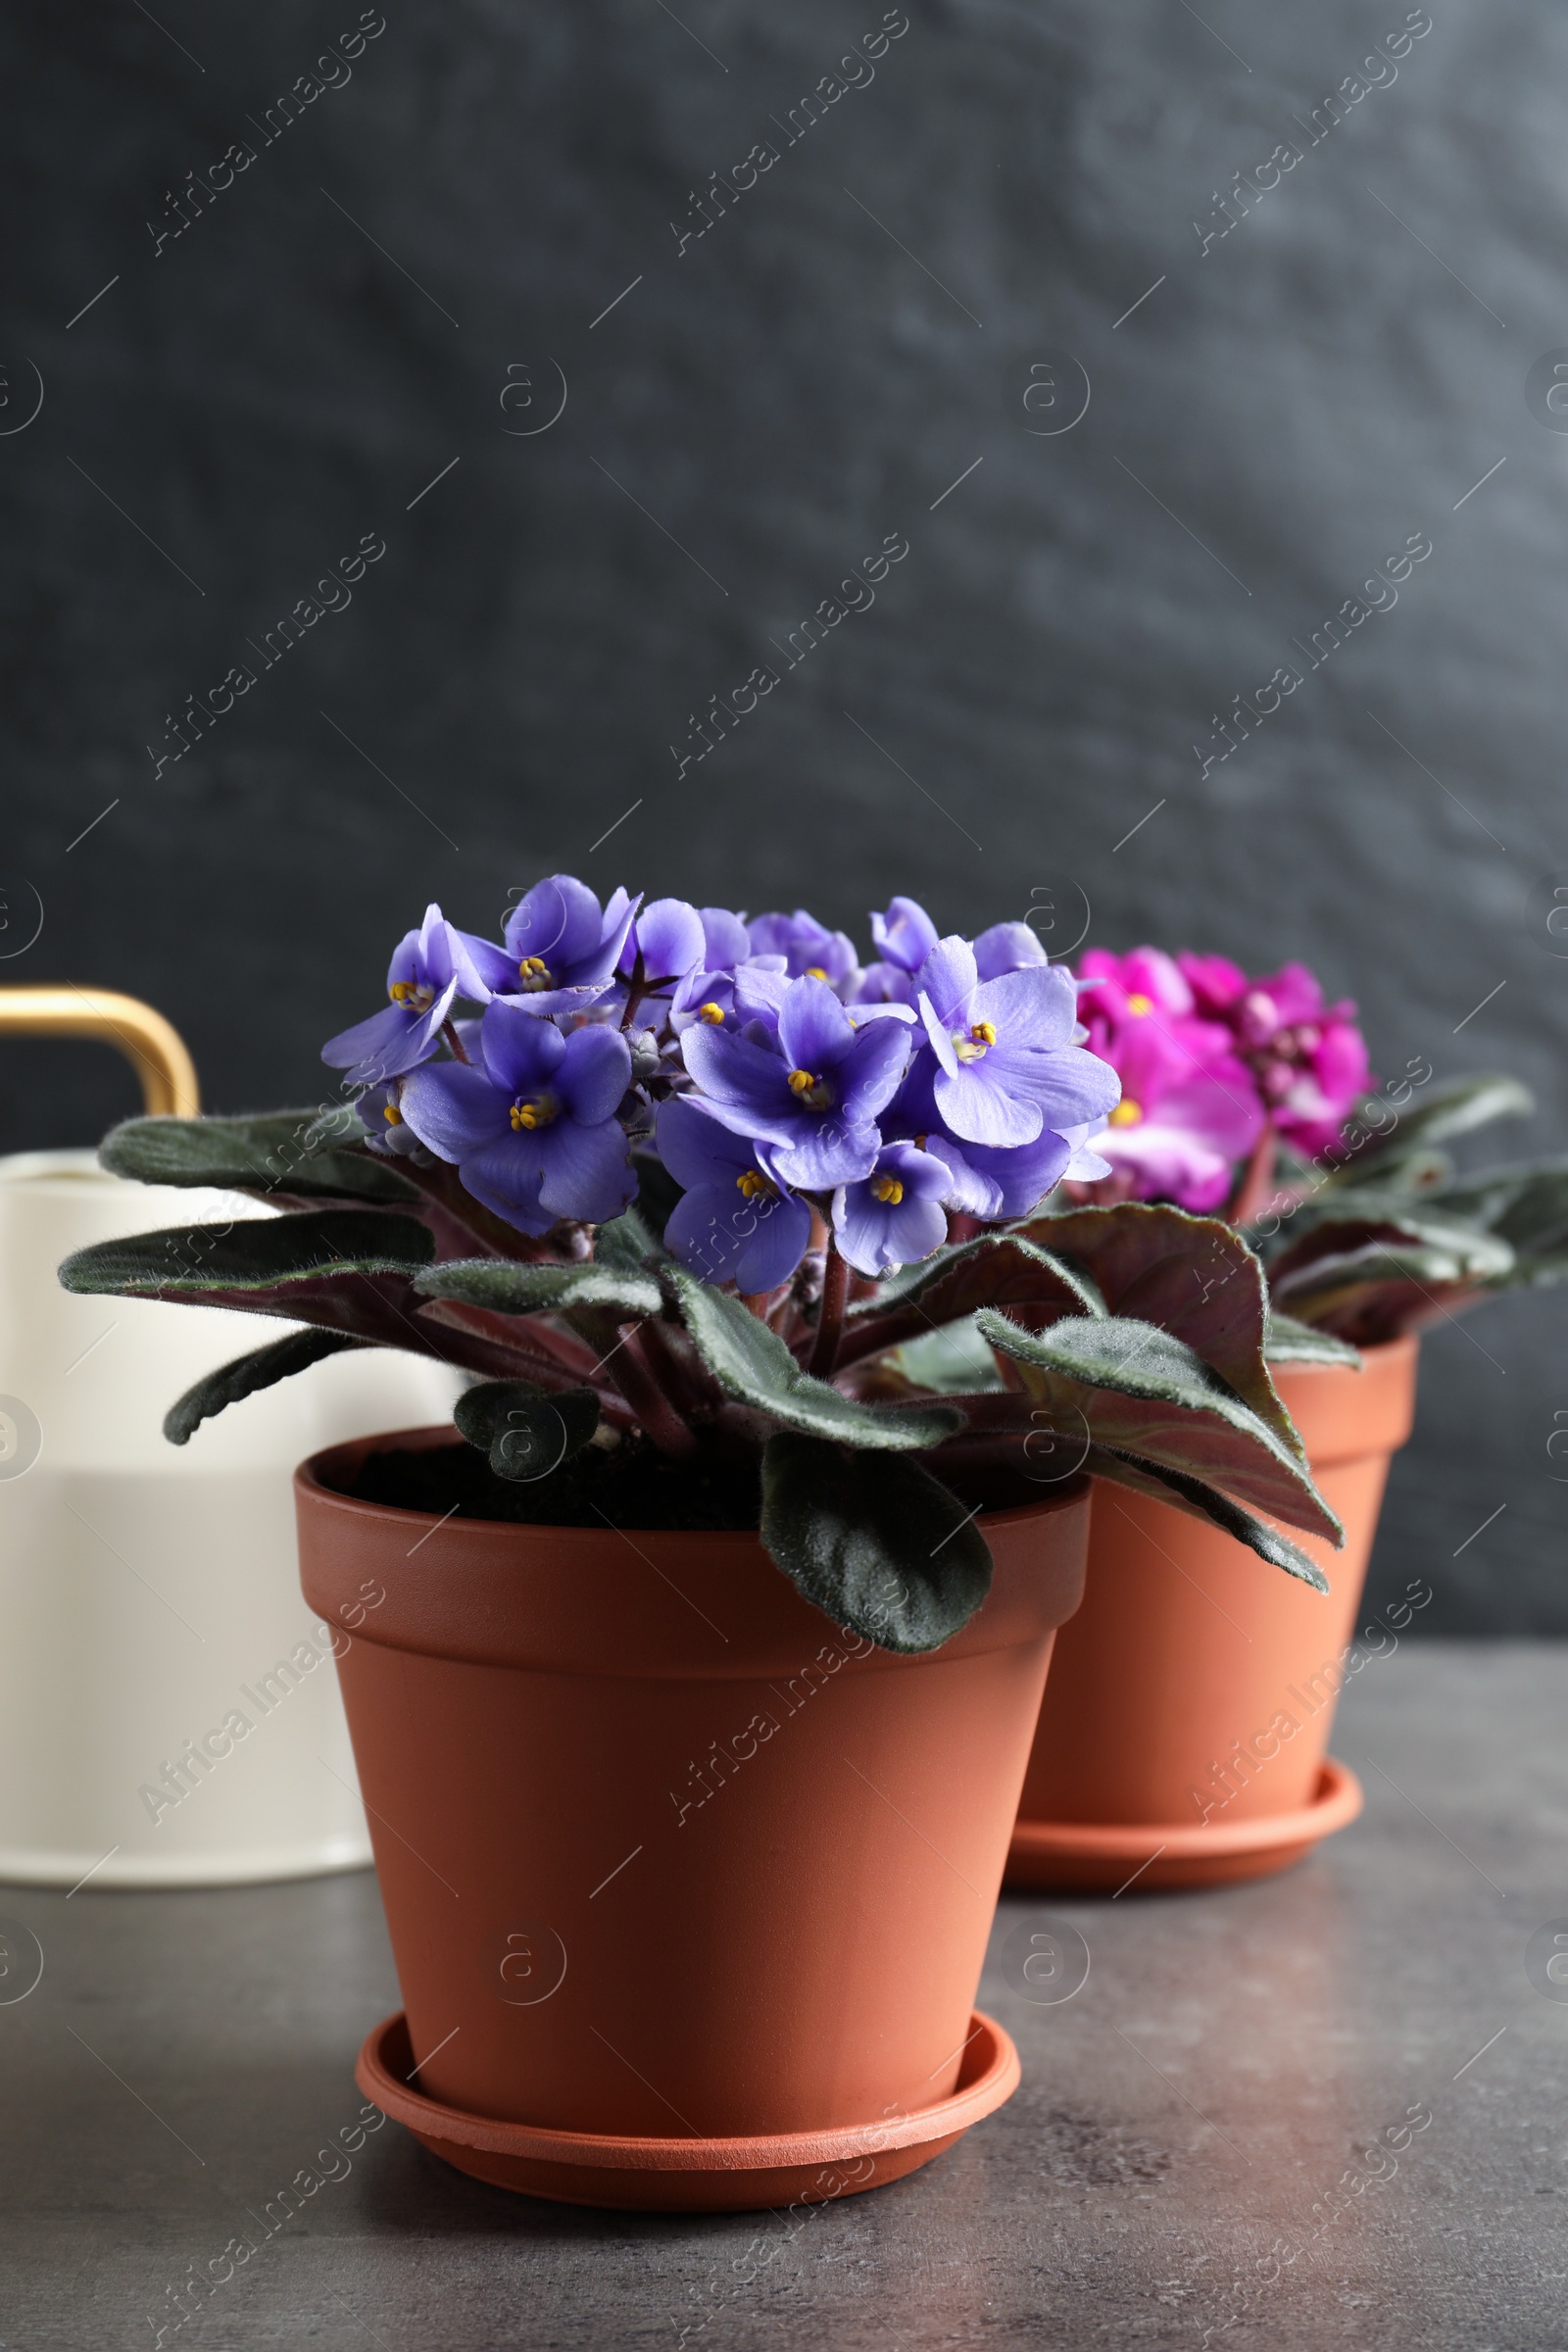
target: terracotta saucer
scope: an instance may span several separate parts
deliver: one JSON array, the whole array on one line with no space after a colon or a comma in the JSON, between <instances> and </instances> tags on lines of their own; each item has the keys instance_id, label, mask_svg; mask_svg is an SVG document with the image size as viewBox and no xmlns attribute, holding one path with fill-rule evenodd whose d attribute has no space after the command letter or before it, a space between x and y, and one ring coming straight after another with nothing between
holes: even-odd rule
<instances>
[{"instance_id":1,"label":"terracotta saucer","mask_svg":"<svg viewBox=\"0 0 1568 2352\"><path fill-rule=\"evenodd\" d=\"M1351 1823L1365 1802L1361 1786L1349 1768L1330 1757L1321 1768L1316 1795L1306 1805L1285 1812L1204 1824L1050 1823L1020 1819L1015 1826L1004 1884L1009 1889L1132 1892L1212 1885L1272 1875L1298 1861L1328 1835Z\"/></svg>"},{"instance_id":2,"label":"terracotta saucer","mask_svg":"<svg viewBox=\"0 0 1568 2352\"><path fill-rule=\"evenodd\" d=\"M397 2011L371 2032L361 2050L355 2076L364 2093L435 2154L462 2171L498 2186L556 2201L617 2209L739 2211L824 2202L897 2180L931 2161L1009 2097L1021 2079L1016 2048L1003 2027L976 2011L956 2089L945 2099L889 2122L782 2135L720 2139L611 2137L539 2128L466 2113L431 2099L407 2082L414 2058L404 2014Z\"/></svg>"}]
</instances>

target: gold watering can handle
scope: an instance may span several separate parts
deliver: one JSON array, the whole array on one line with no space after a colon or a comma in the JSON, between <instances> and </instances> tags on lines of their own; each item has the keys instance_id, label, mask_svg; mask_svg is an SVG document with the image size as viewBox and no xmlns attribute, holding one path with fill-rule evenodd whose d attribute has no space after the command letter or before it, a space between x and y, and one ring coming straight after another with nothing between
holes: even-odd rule
<instances>
[{"instance_id":1,"label":"gold watering can handle","mask_svg":"<svg viewBox=\"0 0 1568 2352\"><path fill-rule=\"evenodd\" d=\"M121 993L67 985L0 986L0 1033L89 1037L116 1046L137 1069L147 1113L195 1116L200 1108L198 1081L191 1056L173 1026L151 1006Z\"/></svg>"}]
</instances>

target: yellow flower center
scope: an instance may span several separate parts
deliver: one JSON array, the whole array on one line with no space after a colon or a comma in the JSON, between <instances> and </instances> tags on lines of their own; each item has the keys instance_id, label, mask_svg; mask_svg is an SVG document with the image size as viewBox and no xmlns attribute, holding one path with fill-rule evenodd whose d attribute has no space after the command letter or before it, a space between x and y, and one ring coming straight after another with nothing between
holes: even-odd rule
<instances>
[{"instance_id":1,"label":"yellow flower center","mask_svg":"<svg viewBox=\"0 0 1568 2352\"><path fill-rule=\"evenodd\" d=\"M520 960L518 969L525 993L542 991L552 986L552 977L544 958L537 956L530 956Z\"/></svg>"},{"instance_id":2,"label":"yellow flower center","mask_svg":"<svg viewBox=\"0 0 1568 2352\"><path fill-rule=\"evenodd\" d=\"M961 1063L970 1063L982 1057L988 1049L997 1044L997 1031L991 1021L983 1020L972 1024L967 1034L957 1031L952 1032L952 1040L956 1057Z\"/></svg>"},{"instance_id":3,"label":"yellow flower center","mask_svg":"<svg viewBox=\"0 0 1568 2352\"><path fill-rule=\"evenodd\" d=\"M803 1068L797 1068L788 1073L788 1084L805 1105L814 1110L823 1110L831 1105L833 1099L832 1091L823 1079Z\"/></svg>"},{"instance_id":4,"label":"yellow flower center","mask_svg":"<svg viewBox=\"0 0 1568 2352\"><path fill-rule=\"evenodd\" d=\"M826 982L827 974L824 967L818 966L807 967L806 975Z\"/></svg>"},{"instance_id":5,"label":"yellow flower center","mask_svg":"<svg viewBox=\"0 0 1568 2352\"><path fill-rule=\"evenodd\" d=\"M873 1188L877 1200L887 1205L896 1206L902 1201L904 1191L902 1182L890 1175L885 1175L877 1180Z\"/></svg>"},{"instance_id":6,"label":"yellow flower center","mask_svg":"<svg viewBox=\"0 0 1568 2352\"><path fill-rule=\"evenodd\" d=\"M1141 1122L1145 1116L1142 1105L1134 1100L1124 1097L1108 1113L1108 1124L1114 1127L1125 1127Z\"/></svg>"},{"instance_id":7,"label":"yellow flower center","mask_svg":"<svg viewBox=\"0 0 1568 2352\"><path fill-rule=\"evenodd\" d=\"M514 1131L532 1131L551 1125L558 1116L558 1105L552 1097L546 1096L539 1098L515 1101L511 1107L511 1124Z\"/></svg>"},{"instance_id":8,"label":"yellow flower center","mask_svg":"<svg viewBox=\"0 0 1568 2352\"><path fill-rule=\"evenodd\" d=\"M747 1200L777 1198L776 1189L770 1181L755 1168L743 1172L736 1180L737 1186Z\"/></svg>"},{"instance_id":9,"label":"yellow flower center","mask_svg":"<svg viewBox=\"0 0 1568 2352\"><path fill-rule=\"evenodd\" d=\"M710 1025L721 1025L724 1018L722 1008L715 1003L710 1001L703 1004L698 1010L698 1020Z\"/></svg>"},{"instance_id":10,"label":"yellow flower center","mask_svg":"<svg viewBox=\"0 0 1568 2352\"><path fill-rule=\"evenodd\" d=\"M434 1003L435 992L430 988L412 981L397 981L390 985L389 994L392 1002L408 1009L422 1014Z\"/></svg>"},{"instance_id":11,"label":"yellow flower center","mask_svg":"<svg viewBox=\"0 0 1568 2352\"><path fill-rule=\"evenodd\" d=\"M400 1110L395 1104L389 1103L383 1107L383 1119L389 1126L396 1126L403 1123L403 1118Z\"/></svg>"},{"instance_id":12,"label":"yellow flower center","mask_svg":"<svg viewBox=\"0 0 1568 2352\"><path fill-rule=\"evenodd\" d=\"M1134 993L1127 999L1127 1009L1129 1014L1140 1017L1150 1014L1153 1009L1153 1001L1144 993Z\"/></svg>"}]
</instances>

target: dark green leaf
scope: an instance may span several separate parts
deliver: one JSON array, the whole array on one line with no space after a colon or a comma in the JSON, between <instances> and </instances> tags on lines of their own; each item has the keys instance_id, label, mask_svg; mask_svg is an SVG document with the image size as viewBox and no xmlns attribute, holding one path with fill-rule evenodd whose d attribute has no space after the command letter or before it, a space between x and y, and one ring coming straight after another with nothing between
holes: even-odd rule
<instances>
[{"instance_id":1,"label":"dark green leaf","mask_svg":"<svg viewBox=\"0 0 1568 2352\"><path fill-rule=\"evenodd\" d=\"M1007 1306L1024 1326L1037 1329L1063 1314L1097 1314L1104 1310L1093 1284L1032 1242L1013 1235L987 1235L937 1252L892 1276L847 1317L839 1354L840 1367L968 1316L981 1305Z\"/></svg>"},{"instance_id":2,"label":"dark green leaf","mask_svg":"<svg viewBox=\"0 0 1568 2352\"><path fill-rule=\"evenodd\" d=\"M883 1313L893 1307L917 1302L926 1309L926 1326L955 1318L984 1304L1009 1303L1038 1296L1044 1303L1060 1299L1075 1311L1094 1314L1104 1308L1094 1283L1020 1233L994 1233L943 1249L886 1278L875 1297L855 1311L861 1316Z\"/></svg>"},{"instance_id":3,"label":"dark green leaf","mask_svg":"<svg viewBox=\"0 0 1568 2352\"><path fill-rule=\"evenodd\" d=\"M689 1333L703 1361L726 1395L810 1436L866 1447L912 1449L936 1444L963 1426L963 1414L944 1406L873 1406L857 1401L803 1371L781 1340L746 1308L736 1297L710 1287L677 1266L668 1275Z\"/></svg>"},{"instance_id":4,"label":"dark green leaf","mask_svg":"<svg viewBox=\"0 0 1568 2352\"><path fill-rule=\"evenodd\" d=\"M1458 1138L1501 1117L1531 1114L1537 1106L1528 1089L1515 1079L1498 1073L1461 1077L1422 1090L1406 1104L1398 1107L1383 1095L1364 1098L1348 1126L1352 1139L1357 1129L1376 1138L1353 1155L1350 1179L1355 1185L1388 1182L1396 1168L1416 1152Z\"/></svg>"},{"instance_id":5,"label":"dark green leaf","mask_svg":"<svg viewBox=\"0 0 1568 2352\"><path fill-rule=\"evenodd\" d=\"M897 1653L919 1653L934 1650L961 1629L986 1597L993 1572L989 1547L963 1503L922 1466L898 1455L854 1450L789 1430L771 1436L763 1453L761 1536L770 1556L806 1596L838 1625Z\"/></svg>"},{"instance_id":6,"label":"dark green leaf","mask_svg":"<svg viewBox=\"0 0 1568 2352\"><path fill-rule=\"evenodd\" d=\"M1004 1388L993 1350L980 1335L973 1314L956 1322L945 1324L902 1345L888 1359L897 1372L916 1386L942 1396L996 1392Z\"/></svg>"},{"instance_id":7,"label":"dark green leaf","mask_svg":"<svg viewBox=\"0 0 1568 2352\"><path fill-rule=\"evenodd\" d=\"M1510 1270L1509 1281L1531 1281L1531 1260L1559 1253L1568 1246L1568 1161L1554 1160L1488 1171L1446 1185L1432 1197L1432 1206L1443 1217L1478 1226L1512 1248L1520 1263Z\"/></svg>"},{"instance_id":8,"label":"dark green leaf","mask_svg":"<svg viewBox=\"0 0 1568 2352\"><path fill-rule=\"evenodd\" d=\"M682 1197L682 1189L651 1146L643 1145L633 1149L632 1159L638 1182L634 1205L650 1232L662 1238L677 1203Z\"/></svg>"},{"instance_id":9,"label":"dark green leaf","mask_svg":"<svg viewBox=\"0 0 1568 2352\"><path fill-rule=\"evenodd\" d=\"M1199 1216L1170 1205L1126 1202L1107 1207L1069 1210L1033 1219L1026 1229L1038 1241L1084 1269L1096 1282L1110 1315L1158 1326L1196 1351L1291 1450L1299 1453L1299 1441L1268 1375L1263 1347L1268 1308L1264 1271L1258 1256L1235 1229L1216 1217Z\"/></svg>"},{"instance_id":10,"label":"dark green leaf","mask_svg":"<svg viewBox=\"0 0 1568 2352\"><path fill-rule=\"evenodd\" d=\"M492 1470L502 1477L529 1483L548 1475L588 1444L600 1422L599 1400L591 1389L573 1388L548 1393L529 1383L512 1381L480 1384L466 1391L457 1401L454 1417L462 1436L488 1456Z\"/></svg>"},{"instance_id":11,"label":"dark green leaf","mask_svg":"<svg viewBox=\"0 0 1568 2352\"><path fill-rule=\"evenodd\" d=\"M1443 1278L1480 1284L1506 1279L1513 1265L1513 1250L1501 1236L1445 1207L1443 1195L1421 1196L1418 1202L1389 1192L1347 1190L1301 1205L1294 1218L1291 1239L1268 1259L1268 1279L1271 1292L1279 1298L1287 1281L1318 1258L1345 1256L1348 1252L1377 1246L1429 1254L1435 1266L1441 1259L1448 1269Z\"/></svg>"},{"instance_id":12,"label":"dark green leaf","mask_svg":"<svg viewBox=\"0 0 1568 2352\"><path fill-rule=\"evenodd\" d=\"M1424 1250L1415 1245L1372 1242L1342 1253L1321 1255L1280 1279L1279 1294L1297 1317L1362 1348L1378 1345L1457 1312L1495 1284L1494 1277L1485 1284L1464 1276L1451 1252Z\"/></svg>"},{"instance_id":13,"label":"dark green leaf","mask_svg":"<svg viewBox=\"0 0 1568 2352\"><path fill-rule=\"evenodd\" d=\"M1303 1319L1366 1346L1414 1330L1472 1302L1480 1292L1555 1282L1568 1262L1568 1162L1544 1161L1448 1181L1409 1198L1386 1187L1342 1187L1301 1205L1292 1237L1271 1257L1269 1272L1274 1295Z\"/></svg>"},{"instance_id":14,"label":"dark green leaf","mask_svg":"<svg viewBox=\"0 0 1568 2352\"><path fill-rule=\"evenodd\" d=\"M1026 1334L1000 1315L986 1310L979 1319L983 1336L1017 1361L1029 1392L1056 1417L1081 1412L1093 1441L1120 1448L1189 1476L1216 1482L1254 1508L1343 1543L1343 1530L1310 1480L1302 1458L1192 1348L1157 1326L1121 1318L1063 1321L1045 1334ZM1070 1427L1068 1418L1054 1418L1052 1426Z\"/></svg>"},{"instance_id":15,"label":"dark green leaf","mask_svg":"<svg viewBox=\"0 0 1568 2352\"><path fill-rule=\"evenodd\" d=\"M651 1276L614 1264L590 1261L565 1265L484 1258L442 1262L420 1277L416 1286L424 1297L457 1299L465 1303L508 1314L592 1310L621 1319L659 1314L663 1302L658 1284Z\"/></svg>"},{"instance_id":16,"label":"dark green leaf","mask_svg":"<svg viewBox=\"0 0 1568 2352\"><path fill-rule=\"evenodd\" d=\"M68 1291L194 1299L209 1294L258 1293L385 1272L411 1278L431 1259L435 1243L425 1226L411 1217L368 1210L335 1209L238 1219L226 1225L176 1227L94 1245L69 1256L60 1269L60 1282Z\"/></svg>"},{"instance_id":17,"label":"dark green leaf","mask_svg":"<svg viewBox=\"0 0 1568 2352\"><path fill-rule=\"evenodd\" d=\"M600 1266L633 1272L652 1267L663 1261L665 1253L637 1206L633 1205L618 1218L600 1227L596 1237L594 1262Z\"/></svg>"},{"instance_id":18,"label":"dark green leaf","mask_svg":"<svg viewBox=\"0 0 1568 2352\"><path fill-rule=\"evenodd\" d=\"M298 1372L333 1353L367 1345L349 1333L306 1329L248 1353L206 1376L191 1387L165 1415L163 1434L171 1444L184 1446L204 1420L216 1416L230 1404Z\"/></svg>"},{"instance_id":19,"label":"dark green leaf","mask_svg":"<svg viewBox=\"0 0 1568 2352\"><path fill-rule=\"evenodd\" d=\"M1535 1251L1520 1255L1505 1287L1548 1287L1568 1278L1568 1250Z\"/></svg>"},{"instance_id":20,"label":"dark green leaf","mask_svg":"<svg viewBox=\"0 0 1568 2352\"><path fill-rule=\"evenodd\" d=\"M1354 1347L1323 1330L1299 1321L1276 1308L1271 1308L1265 1346L1266 1358L1272 1364L1313 1363L1360 1365L1360 1353Z\"/></svg>"},{"instance_id":21,"label":"dark green leaf","mask_svg":"<svg viewBox=\"0 0 1568 2352\"><path fill-rule=\"evenodd\" d=\"M1330 1592L1330 1582L1309 1555L1273 1526L1248 1511L1204 1480L1107 1446L1093 1446L1084 1466L1096 1476L1212 1523L1253 1550L1259 1557L1323 1593ZM1097 1497L1097 1510L1106 1500L1114 1499Z\"/></svg>"},{"instance_id":22,"label":"dark green leaf","mask_svg":"<svg viewBox=\"0 0 1568 2352\"><path fill-rule=\"evenodd\" d=\"M1379 1154L1367 1171L1366 1180L1382 1191L1395 1193L1402 1198L1422 1198L1447 1182L1453 1176L1454 1164L1450 1154L1434 1147L1414 1144L1406 1152ZM1362 1181L1359 1163L1329 1179L1329 1191L1357 1189Z\"/></svg>"},{"instance_id":23,"label":"dark green leaf","mask_svg":"<svg viewBox=\"0 0 1568 2352\"><path fill-rule=\"evenodd\" d=\"M189 1187L199 1186L303 1198L346 1198L388 1204L417 1199L416 1189L387 1161L354 1147L366 1133L354 1112L346 1106L325 1114L308 1108L250 1117L138 1117L112 1130L99 1150L100 1162L115 1174L148 1183Z\"/></svg>"}]
</instances>

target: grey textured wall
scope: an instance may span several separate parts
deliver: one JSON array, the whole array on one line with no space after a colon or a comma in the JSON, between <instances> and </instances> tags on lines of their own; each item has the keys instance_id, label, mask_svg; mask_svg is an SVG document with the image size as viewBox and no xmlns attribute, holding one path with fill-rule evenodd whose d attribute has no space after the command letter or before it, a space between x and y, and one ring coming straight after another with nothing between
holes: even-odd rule
<instances>
[{"instance_id":1,"label":"grey textured wall","mask_svg":"<svg viewBox=\"0 0 1568 2352\"><path fill-rule=\"evenodd\" d=\"M3 320L3 977L112 983L159 1003L189 1037L214 1107L311 1096L318 1038L374 1005L387 948L432 894L466 923L493 923L509 888L553 868L753 906L804 901L854 927L898 888L959 926L1054 906L1072 935L1214 948L1259 964L1300 955L1361 1003L1379 1067L1511 1068L1539 1090L1543 1114L1518 1151L1568 1142L1561 1061L1567 965L1543 953L1542 891L1568 861L1560 805L1568 446L1526 403L1531 365L1568 340L1568 20L1540 0L1432 0L1432 29L1336 122L1313 112L1407 16L1397 0L1209 1L1201 16L1174 0L908 0L908 29L792 141L791 111L883 17L878 0L537 5L394 0L344 82L269 138L268 109L359 16L341 6L35 5L0 20L11 279ZM1560 1493L1544 1447L1568 1390L1557 1299L1497 1305L1429 1343L1419 1439L1397 1466L1376 1580L1438 1586L1428 1628L1568 1631ZM107 1054L11 1045L0 1059L4 1145L87 1140L132 1100ZM773 649L891 532L910 547L863 609L790 670ZM387 551L271 668L250 648L368 533ZM1433 545L1397 597L1313 668L1311 636L1414 533ZM247 662L257 682L177 762L166 716ZM781 683L699 763L691 718L770 662ZM1213 721L1288 663L1302 683L1224 760ZM778 159L699 236L699 192L768 141ZM1229 230L1216 197L1285 145L1300 156ZM255 155L224 191L172 202L239 141Z\"/></svg>"}]
</instances>

